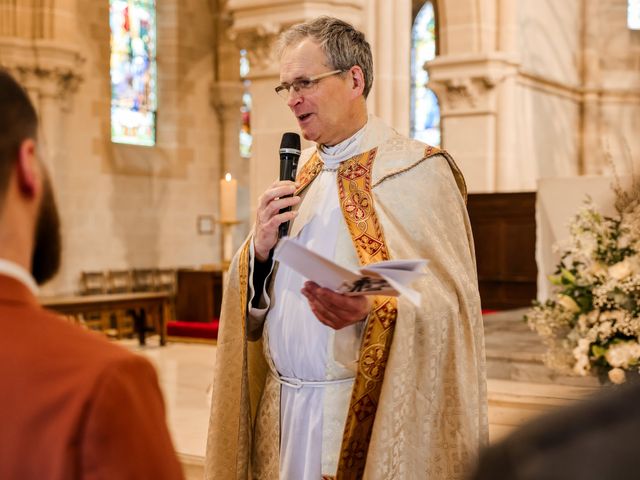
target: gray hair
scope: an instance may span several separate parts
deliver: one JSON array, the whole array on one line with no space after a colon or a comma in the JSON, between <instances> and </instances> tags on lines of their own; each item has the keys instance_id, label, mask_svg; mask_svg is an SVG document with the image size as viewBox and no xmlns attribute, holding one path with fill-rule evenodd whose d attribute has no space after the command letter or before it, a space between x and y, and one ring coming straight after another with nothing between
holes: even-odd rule
<instances>
[{"instance_id":1,"label":"gray hair","mask_svg":"<svg viewBox=\"0 0 640 480\"><path fill-rule=\"evenodd\" d=\"M280 58L286 48L299 43L309 37L318 44L330 62L329 67L345 71L356 65L362 69L364 76L365 84L363 94L366 99L373 83L373 63L371 50L364 34L348 23L333 17L322 16L313 20L292 26L281 34L277 46L277 54Z\"/></svg>"}]
</instances>

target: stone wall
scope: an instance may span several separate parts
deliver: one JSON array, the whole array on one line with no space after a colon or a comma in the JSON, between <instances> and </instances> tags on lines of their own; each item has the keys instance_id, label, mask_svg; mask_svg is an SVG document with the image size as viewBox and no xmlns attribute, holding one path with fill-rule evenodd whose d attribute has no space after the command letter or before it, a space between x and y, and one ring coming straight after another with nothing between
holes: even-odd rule
<instances>
[{"instance_id":1,"label":"stone wall","mask_svg":"<svg viewBox=\"0 0 640 480\"><path fill-rule=\"evenodd\" d=\"M64 2L55 2L54 15L63 16L65 37L74 37L78 54L85 60L78 73L82 80L64 108L59 104L57 110L62 113L56 128L50 128L44 135L63 224L64 248L63 268L57 278L46 287L45 293L67 293L77 290L80 271L131 268L193 266L219 262L219 228L211 235L198 235L196 218L200 215L218 215L218 182L220 177L219 132L215 111L210 105L210 88L213 81L215 44L213 13L210 1L200 0L158 2L157 13L159 110L156 147L114 145L110 140L109 15L108 2L78 0L71 15L62 15L59 10ZM43 124L49 124L48 113L39 108ZM7 49L0 51L0 64L6 63Z\"/></svg>"},{"instance_id":2,"label":"stone wall","mask_svg":"<svg viewBox=\"0 0 640 480\"><path fill-rule=\"evenodd\" d=\"M219 262L221 235L197 235L197 215L218 215L218 181L227 170L239 179L241 226L236 228L234 248L248 229L258 197L278 174L277 150L282 132L298 128L289 110L272 91L279 79L277 63L269 51L278 33L289 25L322 14L336 14L364 29L373 46L376 81L368 101L370 109L404 134L408 131L409 99L409 42L412 10L416 12L418 0L338 0L326 1L286 0L271 4L258 0L195 0L158 2L158 52L159 86L158 145L150 149L110 143L110 103L108 2L96 3L90 0L56 0L44 7L27 0L0 1L0 64L9 67L25 83L42 117L43 135L64 221L65 255L63 271L46 292L75 291L80 271L140 267L168 267ZM538 178L607 173L611 168L605 159L608 152L620 171L628 158L640 159L640 32L626 29L626 0L435 0L439 18L439 56L428 66L432 83L441 103L443 144L460 163L472 192L535 190ZM249 160L236 156L239 95L237 49L247 48L251 62L253 157Z\"/></svg>"}]
</instances>

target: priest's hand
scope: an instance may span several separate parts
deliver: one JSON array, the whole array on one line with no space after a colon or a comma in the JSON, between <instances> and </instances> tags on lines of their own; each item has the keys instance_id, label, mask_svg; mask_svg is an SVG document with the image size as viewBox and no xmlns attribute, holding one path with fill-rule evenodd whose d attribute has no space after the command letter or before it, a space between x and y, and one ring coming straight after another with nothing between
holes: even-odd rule
<instances>
[{"instance_id":1,"label":"priest's hand","mask_svg":"<svg viewBox=\"0 0 640 480\"><path fill-rule=\"evenodd\" d=\"M300 196L294 196L282 198L295 192L295 183L291 181L276 181L265 191L259 199L256 220L254 239L254 244L255 254L258 261L263 262L268 260L270 251L274 247L278 240L278 229L281 223L292 220L297 215L297 211L291 211L279 213L281 209L297 205L300 201Z\"/></svg>"},{"instance_id":2,"label":"priest's hand","mask_svg":"<svg viewBox=\"0 0 640 480\"><path fill-rule=\"evenodd\" d=\"M371 308L371 300L366 296L347 296L322 287L312 281L306 281L301 292L307 299L311 309L320 322L336 330L340 329L355 323L365 320Z\"/></svg>"}]
</instances>

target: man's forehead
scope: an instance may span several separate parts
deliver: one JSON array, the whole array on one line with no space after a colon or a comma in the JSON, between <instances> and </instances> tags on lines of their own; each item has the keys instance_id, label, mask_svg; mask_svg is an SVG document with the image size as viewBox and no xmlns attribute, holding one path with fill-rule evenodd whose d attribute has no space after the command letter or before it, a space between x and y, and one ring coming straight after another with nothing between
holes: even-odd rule
<instances>
[{"instance_id":1,"label":"man's forehead","mask_svg":"<svg viewBox=\"0 0 640 480\"><path fill-rule=\"evenodd\" d=\"M280 81L289 82L301 78L305 78L318 73L328 64L327 58L318 44L307 38L296 44L290 46L283 50L280 62Z\"/></svg>"}]
</instances>

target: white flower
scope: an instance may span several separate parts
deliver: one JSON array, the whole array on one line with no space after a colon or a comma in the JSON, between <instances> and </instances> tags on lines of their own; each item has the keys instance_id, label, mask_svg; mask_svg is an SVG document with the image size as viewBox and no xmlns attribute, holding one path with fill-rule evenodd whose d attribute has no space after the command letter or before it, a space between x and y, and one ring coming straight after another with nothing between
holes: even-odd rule
<instances>
[{"instance_id":1,"label":"white flower","mask_svg":"<svg viewBox=\"0 0 640 480\"><path fill-rule=\"evenodd\" d=\"M585 338L580 338L577 345L572 352L576 362L573 367L573 371L577 374L582 376L586 376L590 369L589 352L591 342Z\"/></svg>"},{"instance_id":2,"label":"white flower","mask_svg":"<svg viewBox=\"0 0 640 480\"><path fill-rule=\"evenodd\" d=\"M581 376L585 376L589 373L590 369L590 364L589 359L587 355L582 355L578 357L576 362L573 368L573 372Z\"/></svg>"},{"instance_id":3,"label":"white flower","mask_svg":"<svg viewBox=\"0 0 640 480\"><path fill-rule=\"evenodd\" d=\"M613 368L608 372L608 376L610 381L615 384L621 384L625 382L626 380L626 375L624 370L620 368Z\"/></svg>"},{"instance_id":4,"label":"white flower","mask_svg":"<svg viewBox=\"0 0 640 480\"><path fill-rule=\"evenodd\" d=\"M602 276L606 275L607 271L607 270L604 265L600 262L593 262L590 266L587 272L594 276Z\"/></svg>"},{"instance_id":5,"label":"white flower","mask_svg":"<svg viewBox=\"0 0 640 480\"><path fill-rule=\"evenodd\" d=\"M626 341L624 342L614 343L609 348L605 354L605 357L608 363L613 367L629 368L630 363L635 363L640 357L640 345L635 341Z\"/></svg>"},{"instance_id":6,"label":"white flower","mask_svg":"<svg viewBox=\"0 0 640 480\"><path fill-rule=\"evenodd\" d=\"M610 266L608 270L611 277L617 280L620 280L632 274L632 268L629 261L626 259L611 266Z\"/></svg>"},{"instance_id":7,"label":"white flower","mask_svg":"<svg viewBox=\"0 0 640 480\"><path fill-rule=\"evenodd\" d=\"M557 299L557 301L561 306L567 310L572 312L576 312L580 311L580 308L574 299L566 295L560 294Z\"/></svg>"}]
</instances>

